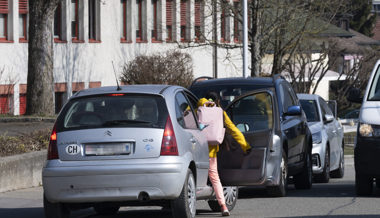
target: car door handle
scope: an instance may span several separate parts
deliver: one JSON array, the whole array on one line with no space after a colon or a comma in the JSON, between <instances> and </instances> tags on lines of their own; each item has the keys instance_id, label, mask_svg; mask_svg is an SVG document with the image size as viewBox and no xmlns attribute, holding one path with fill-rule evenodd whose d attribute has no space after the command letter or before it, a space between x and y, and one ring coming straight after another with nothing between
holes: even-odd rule
<instances>
[{"instance_id":1,"label":"car door handle","mask_svg":"<svg viewBox=\"0 0 380 218\"><path fill-rule=\"evenodd\" d=\"M196 139L192 137L191 139L190 137L190 142L194 144L198 141Z\"/></svg>"}]
</instances>

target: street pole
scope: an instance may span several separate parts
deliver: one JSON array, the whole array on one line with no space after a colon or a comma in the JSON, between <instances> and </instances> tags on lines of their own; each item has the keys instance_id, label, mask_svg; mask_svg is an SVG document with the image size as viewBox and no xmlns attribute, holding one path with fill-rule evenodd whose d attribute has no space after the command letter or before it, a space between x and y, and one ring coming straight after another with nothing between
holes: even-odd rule
<instances>
[{"instance_id":1,"label":"street pole","mask_svg":"<svg viewBox=\"0 0 380 218\"><path fill-rule=\"evenodd\" d=\"M243 0L242 3L243 1L243 76L244 78L247 77L248 67L248 56L247 58L248 52L248 9L247 0Z\"/></svg>"},{"instance_id":2,"label":"street pole","mask_svg":"<svg viewBox=\"0 0 380 218\"><path fill-rule=\"evenodd\" d=\"M213 76L214 78L218 78L218 64L217 57L218 59L217 50L217 0L213 0Z\"/></svg>"}]
</instances>

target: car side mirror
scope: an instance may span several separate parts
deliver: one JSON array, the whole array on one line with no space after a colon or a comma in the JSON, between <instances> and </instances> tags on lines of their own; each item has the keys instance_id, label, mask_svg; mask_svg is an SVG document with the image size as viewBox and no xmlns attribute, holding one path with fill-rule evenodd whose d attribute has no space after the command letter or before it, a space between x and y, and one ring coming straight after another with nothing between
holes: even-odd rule
<instances>
[{"instance_id":1,"label":"car side mirror","mask_svg":"<svg viewBox=\"0 0 380 218\"><path fill-rule=\"evenodd\" d=\"M363 96L361 96L361 92L360 89L356 88L351 88L349 91L348 95L347 100L354 103L362 103L363 99Z\"/></svg>"},{"instance_id":2,"label":"car side mirror","mask_svg":"<svg viewBox=\"0 0 380 218\"><path fill-rule=\"evenodd\" d=\"M295 106L289 106L287 112L286 111L285 115L292 116L297 116L302 115L301 107L297 105Z\"/></svg>"},{"instance_id":3,"label":"car side mirror","mask_svg":"<svg viewBox=\"0 0 380 218\"><path fill-rule=\"evenodd\" d=\"M325 123L329 123L333 121L334 120L334 116L333 115L325 114L324 118L326 119L324 119Z\"/></svg>"}]
</instances>

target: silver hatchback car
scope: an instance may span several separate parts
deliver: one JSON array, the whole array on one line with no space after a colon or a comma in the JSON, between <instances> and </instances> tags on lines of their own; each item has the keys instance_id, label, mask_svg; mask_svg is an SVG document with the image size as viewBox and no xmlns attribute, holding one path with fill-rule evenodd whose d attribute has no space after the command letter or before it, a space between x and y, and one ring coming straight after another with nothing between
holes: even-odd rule
<instances>
[{"instance_id":1,"label":"silver hatchback car","mask_svg":"<svg viewBox=\"0 0 380 218\"><path fill-rule=\"evenodd\" d=\"M155 205L170 206L174 217L195 217L196 212L195 201L201 199L210 199L212 195L212 189L207 183L209 162L207 141L197 123L194 111L198 99L190 92L184 88L176 86L160 85L135 85L137 86L106 87L84 90L76 93L64 107L58 116L51 135L48 153L48 159L43 169L44 209L47 217L69 217L71 210L79 208L92 207L100 214L115 214L121 206L134 205ZM230 202L236 203L237 190L233 189L233 199L226 199Z\"/></svg>"}]
</instances>

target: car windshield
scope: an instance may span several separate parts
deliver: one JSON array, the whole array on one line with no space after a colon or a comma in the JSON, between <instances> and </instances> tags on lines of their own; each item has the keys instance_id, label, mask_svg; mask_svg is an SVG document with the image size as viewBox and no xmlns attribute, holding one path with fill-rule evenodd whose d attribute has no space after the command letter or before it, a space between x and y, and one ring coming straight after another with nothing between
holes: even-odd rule
<instances>
[{"instance_id":1,"label":"car windshield","mask_svg":"<svg viewBox=\"0 0 380 218\"><path fill-rule=\"evenodd\" d=\"M59 131L95 128L124 127L139 127L160 128L164 128L165 122L168 114L164 99L162 97L153 95L123 95L108 95L96 96L74 99L67 104L58 118L57 129Z\"/></svg>"},{"instance_id":2,"label":"car windshield","mask_svg":"<svg viewBox=\"0 0 380 218\"><path fill-rule=\"evenodd\" d=\"M370 90L368 96L368 101L380 101L380 78L379 80L380 74L380 66L379 66L376 72L372 82Z\"/></svg>"},{"instance_id":3,"label":"car windshield","mask_svg":"<svg viewBox=\"0 0 380 218\"><path fill-rule=\"evenodd\" d=\"M256 86L248 85L239 85L233 84L229 85L223 84L222 85L210 86L197 86L190 88L191 91L199 98L200 98L204 97L207 93L211 91L219 93L221 97L221 101L220 101L222 108L226 108L228 104L232 102L235 98L247 92L267 87L268 86L264 86L254 85Z\"/></svg>"},{"instance_id":4,"label":"car windshield","mask_svg":"<svg viewBox=\"0 0 380 218\"><path fill-rule=\"evenodd\" d=\"M300 100L301 106L305 113L307 118L307 122L316 122L320 121L320 117L318 111L317 104L315 100Z\"/></svg>"}]
</instances>

